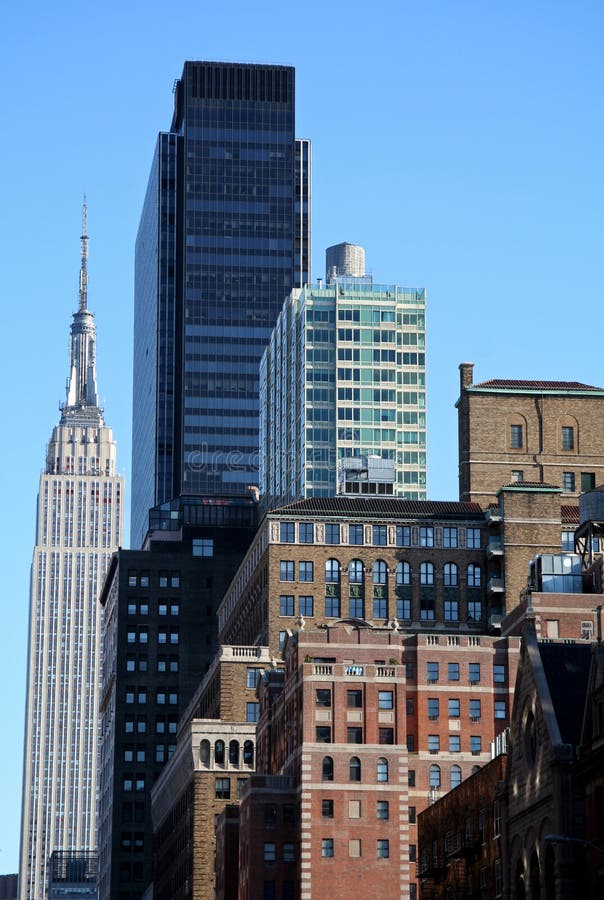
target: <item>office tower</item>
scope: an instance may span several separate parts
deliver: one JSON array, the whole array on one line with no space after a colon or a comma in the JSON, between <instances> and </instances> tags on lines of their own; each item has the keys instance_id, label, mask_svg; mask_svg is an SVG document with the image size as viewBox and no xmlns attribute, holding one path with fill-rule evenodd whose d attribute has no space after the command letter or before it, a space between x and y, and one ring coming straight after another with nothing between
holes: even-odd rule
<instances>
[{"instance_id":1,"label":"office tower","mask_svg":"<svg viewBox=\"0 0 604 900\"><path fill-rule=\"evenodd\" d=\"M267 507L306 497L332 496L337 493L390 494L417 500L426 499L425 291L388 284L374 284L370 276L336 276L326 285L309 285L293 291L285 303L262 360L260 380L261 435L260 488Z\"/></svg>"},{"instance_id":2,"label":"office tower","mask_svg":"<svg viewBox=\"0 0 604 900\"><path fill-rule=\"evenodd\" d=\"M98 595L112 553L121 542L123 480L116 472L116 446L111 429L105 423L96 388L96 334L94 316L87 307L87 266L88 242L84 204L79 304L71 325L70 364L66 403L48 444L45 471L41 474L37 513L37 531L32 563L20 869L20 900L40 900L47 895L49 859L54 852L94 851L96 847L96 825L101 617Z\"/></svg>"},{"instance_id":3,"label":"office tower","mask_svg":"<svg viewBox=\"0 0 604 900\"><path fill-rule=\"evenodd\" d=\"M170 131L159 134L137 237L135 282L132 513L131 547L143 546L149 509L177 497L220 498L233 504L249 495L249 486L258 484L258 364L286 295L307 281L310 268L310 143L294 139L294 71L291 67L186 61L181 79L176 82L174 114Z\"/></svg>"},{"instance_id":4,"label":"office tower","mask_svg":"<svg viewBox=\"0 0 604 900\"><path fill-rule=\"evenodd\" d=\"M365 277L365 252L364 247L344 242L327 248L326 253L326 281L328 282L335 276L343 276Z\"/></svg>"}]
</instances>

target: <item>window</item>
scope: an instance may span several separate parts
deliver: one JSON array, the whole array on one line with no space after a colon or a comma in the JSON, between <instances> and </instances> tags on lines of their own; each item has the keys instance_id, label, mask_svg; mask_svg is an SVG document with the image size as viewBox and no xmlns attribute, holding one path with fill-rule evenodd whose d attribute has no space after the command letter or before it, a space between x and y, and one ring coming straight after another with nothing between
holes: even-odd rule
<instances>
[{"instance_id":1,"label":"window","mask_svg":"<svg viewBox=\"0 0 604 900\"><path fill-rule=\"evenodd\" d=\"M276 847L275 843L269 842L264 842L264 863L274 863L276 859Z\"/></svg>"},{"instance_id":2,"label":"window","mask_svg":"<svg viewBox=\"0 0 604 900\"><path fill-rule=\"evenodd\" d=\"M327 756L323 758L322 765L322 781L333 781L333 774L334 770L333 763L333 758Z\"/></svg>"},{"instance_id":3,"label":"window","mask_svg":"<svg viewBox=\"0 0 604 900\"><path fill-rule=\"evenodd\" d=\"M294 616L294 595L280 595L280 616Z\"/></svg>"},{"instance_id":4,"label":"window","mask_svg":"<svg viewBox=\"0 0 604 900\"><path fill-rule=\"evenodd\" d=\"M397 564L396 573L396 586L410 585L411 581L411 572L410 565L407 561L402 561Z\"/></svg>"},{"instance_id":5,"label":"window","mask_svg":"<svg viewBox=\"0 0 604 900\"><path fill-rule=\"evenodd\" d=\"M470 683L480 683L480 663L476 662L469 662L469 679Z\"/></svg>"},{"instance_id":6,"label":"window","mask_svg":"<svg viewBox=\"0 0 604 900\"><path fill-rule=\"evenodd\" d=\"M511 483L522 483L524 480L524 475L523 470L517 470L511 470Z\"/></svg>"},{"instance_id":7,"label":"window","mask_svg":"<svg viewBox=\"0 0 604 900\"><path fill-rule=\"evenodd\" d=\"M506 719L506 701L494 701L494 715L495 719Z\"/></svg>"},{"instance_id":8,"label":"window","mask_svg":"<svg viewBox=\"0 0 604 900\"><path fill-rule=\"evenodd\" d=\"M458 568L456 564L452 563L448 563L444 565L443 576L443 582L445 587L458 587Z\"/></svg>"},{"instance_id":9,"label":"window","mask_svg":"<svg viewBox=\"0 0 604 900\"><path fill-rule=\"evenodd\" d=\"M568 552L574 552L574 531L562 531L562 537L561 550Z\"/></svg>"},{"instance_id":10,"label":"window","mask_svg":"<svg viewBox=\"0 0 604 900\"><path fill-rule=\"evenodd\" d=\"M420 565L420 585L434 585L434 568L432 562L422 562Z\"/></svg>"},{"instance_id":11,"label":"window","mask_svg":"<svg viewBox=\"0 0 604 900\"><path fill-rule=\"evenodd\" d=\"M459 681L460 675L460 670L459 663L450 662L448 665L448 681Z\"/></svg>"},{"instance_id":12,"label":"window","mask_svg":"<svg viewBox=\"0 0 604 900\"><path fill-rule=\"evenodd\" d=\"M459 600L444 600L444 617L445 621L455 622L459 621Z\"/></svg>"},{"instance_id":13,"label":"window","mask_svg":"<svg viewBox=\"0 0 604 900\"><path fill-rule=\"evenodd\" d=\"M362 561L359 559L354 559L350 561L348 573L349 577L349 583L354 584L361 584L363 581L363 577L364 569Z\"/></svg>"},{"instance_id":14,"label":"window","mask_svg":"<svg viewBox=\"0 0 604 900\"><path fill-rule=\"evenodd\" d=\"M362 727L358 726L347 726L347 742L350 743L360 744L363 743L363 732Z\"/></svg>"},{"instance_id":15,"label":"window","mask_svg":"<svg viewBox=\"0 0 604 900\"><path fill-rule=\"evenodd\" d=\"M331 617L335 618L340 616L340 601L339 597L335 596L327 596L325 599L325 613L326 617Z\"/></svg>"},{"instance_id":16,"label":"window","mask_svg":"<svg viewBox=\"0 0 604 900\"><path fill-rule=\"evenodd\" d=\"M424 526L420 528L420 547L434 547L434 528L431 526Z\"/></svg>"},{"instance_id":17,"label":"window","mask_svg":"<svg viewBox=\"0 0 604 900\"><path fill-rule=\"evenodd\" d=\"M443 527L443 548L457 548L458 542L457 527Z\"/></svg>"},{"instance_id":18,"label":"window","mask_svg":"<svg viewBox=\"0 0 604 900\"><path fill-rule=\"evenodd\" d=\"M481 545L481 533L479 528L466 528L466 541L468 549L479 549Z\"/></svg>"},{"instance_id":19,"label":"window","mask_svg":"<svg viewBox=\"0 0 604 900\"><path fill-rule=\"evenodd\" d=\"M439 678L439 662L427 662L427 679L428 683L434 683L438 682Z\"/></svg>"},{"instance_id":20,"label":"window","mask_svg":"<svg viewBox=\"0 0 604 900\"><path fill-rule=\"evenodd\" d=\"M571 426L562 426L561 431L561 446L563 450L569 451L574 449L574 428Z\"/></svg>"},{"instance_id":21,"label":"window","mask_svg":"<svg viewBox=\"0 0 604 900\"><path fill-rule=\"evenodd\" d=\"M470 699L469 704L469 713L471 721L475 722L480 721L481 715L481 699Z\"/></svg>"},{"instance_id":22,"label":"window","mask_svg":"<svg viewBox=\"0 0 604 900\"><path fill-rule=\"evenodd\" d=\"M409 861L412 862L416 862L417 858L417 846L414 844L410 844L409 847Z\"/></svg>"},{"instance_id":23,"label":"window","mask_svg":"<svg viewBox=\"0 0 604 900\"><path fill-rule=\"evenodd\" d=\"M255 689L260 679L261 672L262 670L258 668L248 668L246 674L246 687L250 689Z\"/></svg>"},{"instance_id":24,"label":"window","mask_svg":"<svg viewBox=\"0 0 604 900\"><path fill-rule=\"evenodd\" d=\"M415 670L413 662L405 662L405 678L408 682L414 680L415 676Z\"/></svg>"},{"instance_id":25,"label":"window","mask_svg":"<svg viewBox=\"0 0 604 900\"><path fill-rule=\"evenodd\" d=\"M254 723L258 721L259 715L259 702L246 702L246 722L250 723Z\"/></svg>"},{"instance_id":26,"label":"window","mask_svg":"<svg viewBox=\"0 0 604 900\"><path fill-rule=\"evenodd\" d=\"M316 689L316 707L331 707L331 689Z\"/></svg>"},{"instance_id":27,"label":"window","mask_svg":"<svg viewBox=\"0 0 604 900\"><path fill-rule=\"evenodd\" d=\"M415 824L416 822L416 807L414 806L409 806L408 809L408 820L410 824Z\"/></svg>"},{"instance_id":28,"label":"window","mask_svg":"<svg viewBox=\"0 0 604 900\"><path fill-rule=\"evenodd\" d=\"M386 745L390 744L394 744L394 730L392 727L380 726L378 729L378 743Z\"/></svg>"},{"instance_id":29,"label":"window","mask_svg":"<svg viewBox=\"0 0 604 900\"><path fill-rule=\"evenodd\" d=\"M288 632L282 629L279 633L279 652L282 654L284 650Z\"/></svg>"},{"instance_id":30,"label":"window","mask_svg":"<svg viewBox=\"0 0 604 900\"><path fill-rule=\"evenodd\" d=\"M218 799L230 799L230 778L215 778L215 797Z\"/></svg>"},{"instance_id":31,"label":"window","mask_svg":"<svg viewBox=\"0 0 604 900\"><path fill-rule=\"evenodd\" d=\"M380 546L385 546L387 543L387 527L384 525L374 525L372 531L373 537L372 544Z\"/></svg>"},{"instance_id":32,"label":"window","mask_svg":"<svg viewBox=\"0 0 604 900\"><path fill-rule=\"evenodd\" d=\"M477 755L481 753L481 736L470 736L470 748L472 755Z\"/></svg>"},{"instance_id":33,"label":"window","mask_svg":"<svg viewBox=\"0 0 604 900\"><path fill-rule=\"evenodd\" d=\"M474 564L469 564L467 568L467 587L480 587L481 583L481 570L479 566Z\"/></svg>"},{"instance_id":34,"label":"window","mask_svg":"<svg viewBox=\"0 0 604 900\"><path fill-rule=\"evenodd\" d=\"M396 542L397 546L409 547L411 544L411 530L410 526L396 526Z\"/></svg>"},{"instance_id":35,"label":"window","mask_svg":"<svg viewBox=\"0 0 604 900\"><path fill-rule=\"evenodd\" d=\"M299 564L299 582L312 582L314 579L314 565L312 561L301 561Z\"/></svg>"},{"instance_id":36,"label":"window","mask_svg":"<svg viewBox=\"0 0 604 900\"><path fill-rule=\"evenodd\" d=\"M595 473L582 472L580 477L581 479L581 492L583 493L595 489Z\"/></svg>"},{"instance_id":37,"label":"window","mask_svg":"<svg viewBox=\"0 0 604 900\"><path fill-rule=\"evenodd\" d=\"M482 601L472 601L468 600L468 621L480 621L482 617Z\"/></svg>"},{"instance_id":38,"label":"window","mask_svg":"<svg viewBox=\"0 0 604 900\"><path fill-rule=\"evenodd\" d=\"M386 709L390 710L393 709L393 691L378 691L378 709Z\"/></svg>"},{"instance_id":39,"label":"window","mask_svg":"<svg viewBox=\"0 0 604 900\"><path fill-rule=\"evenodd\" d=\"M363 527L362 525L349 525L349 544L354 545L363 545L364 542Z\"/></svg>"},{"instance_id":40,"label":"window","mask_svg":"<svg viewBox=\"0 0 604 900\"><path fill-rule=\"evenodd\" d=\"M285 543L293 543L295 540L295 524L292 522L280 522L280 542Z\"/></svg>"},{"instance_id":41,"label":"window","mask_svg":"<svg viewBox=\"0 0 604 900\"><path fill-rule=\"evenodd\" d=\"M321 846L322 848L322 857L326 858L330 858L334 857L334 842L333 838L323 838Z\"/></svg>"},{"instance_id":42,"label":"window","mask_svg":"<svg viewBox=\"0 0 604 900\"><path fill-rule=\"evenodd\" d=\"M357 799L355 800L348 800L348 817L352 819L357 819L361 818L361 801Z\"/></svg>"},{"instance_id":43,"label":"window","mask_svg":"<svg viewBox=\"0 0 604 900\"><path fill-rule=\"evenodd\" d=\"M428 698L428 716L430 720L437 720L439 716L439 698Z\"/></svg>"},{"instance_id":44,"label":"window","mask_svg":"<svg viewBox=\"0 0 604 900\"><path fill-rule=\"evenodd\" d=\"M214 543L213 539L192 539L192 555L195 557L212 557L214 552Z\"/></svg>"},{"instance_id":45,"label":"window","mask_svg":"<svg viewBox=\"0 0 604 900\"><path fill-rule=\"evenodd\" d=\"M500 859L496 859L494 863L494 879L495 897L496 899L502 897L503 893L503 887L502 864Z\"/></svg>"},{"instance_id":46,"label":"window","mask_svg":"<svg viewBox=\"0 0 604 900\"><path fill-rule=\"evenodd\" d=\"M411 600L398 598L396 602L396 613L397 619L402 620L407 620L411 619Z\"/></svg>"},{"instance_id":47,"label":"window","mask_svg":"<svg viewBox=\"0 0 604 900\"><path fill-rule=\"evenodd\" d=\"M523 426L520 424L510 424L509 443L511 449L522 449L523 445Z\"/></svg>"},{"instance_id":48,"label":"window","mask_svg":"<svg viewBox=\"0 0 604 900\"><path fill-rule=\"evenodd\" d=\"M389 820L389 801L382 800L378 800L376 808L376 818L385 820Z\"/></svg>"},{"instance_id":49,"label":"window","mask_svg":"<svg viewBox=\"0 0 604 900\"><path fill-rule=\"evenodd\" d=\"M450 698L448 702L448 714L450 718L460 718L460 700L457 698Z\"/></svg>"},{"instance_id":50,"label":"window","mask_svg":"<svg viewBox=\"0 0 604 900\"><path fill-rule=\"evenodd\" d=\"M340 565L337 559L327 559L325 565L325 581L328 583L338 583L340 579Z\"/></svg>"},{"instance_id":51,"label":"window","mask_svg":"<svg viewBox=\"0 0 604 900\"><path fill-rule=\"evenodd\" d=\"M496 837L500 835L501 831L501 819L500 804L498 800L493 801L493 836Z\"/></svg>"},{"instance_id":52,"label":"window","mask_svg":"<svg viewBox=\"0 0 604 900\"><path fill-rule=\"evenodd\" d=\"M461 752L461 742L460 735L449 735L449 752L454 753Z\"/></svg>"},{"instance_id":53,"label":"window","mask_svg":"<svg viewBox=\"0 0 604 900\"><path fill-rule=\"evenodd\" d=\"M462 777L462 772L461 767L457 765L452 765L450 772L450 785L451 789L455 788L461 783Z\"/></svg>"},{"instance_id":54,"label":"window","mask_svg":"<svg viewBox=\"0 0 604 900\"><path fill-rule=\"evenodd\" d=\"M295 859L295 852L293 843L283 843L283 862L293 862Z\"/></svg>"},{"instance_id":55,"label":"window","mask_svg":"<svg viewBox=\"0 0 604 900\"><path fill-rule=\"evenodd\" d=\"M501 664L494 664L493 669L493 679L494 683L505 684L506 679L505 666Z\"/></svg>"},{"instance_id":56,"label":"window","mask_svg":"<svg viewBox=\"0 0 604 900\"><path fill-rule=\"evenodd\" d=\"M407 737L407 741L406 745L409 752L415 752L415 736L412 734L408 734Z\"/></svg>"},{"instance_id":57,"label":"window","mask_svg":"<svg viewBox=\"0 0 604 900\"><path fill-rule=\"evenodd\" d=\"M387 582L387 564L382 560L377 560L374 564L373 568L372 579L374 585L385 585Z\"/></svg>"},{"instance_id":58,"label":"window","mask_svg":"<svg viewBox=\"0 0 604 900\"><path fill-rule=\"evenodd\" d=\"M388 782L388 762L386 758L379 758L377 761L376 773L377 783Z\"/></svg>"},{"instance_id":59,"label":"window","mask_svg":"<svg viewBox=\"0 0 604 900\"><path fill-rule=\"evenodd\" d=\"M334 803L333 799L322 799L321 804L321 812L322 818L333 818L334 814Z\"/></svg>"},{"instance_id":60,"label":"window","mask_svg":"<svg viewBox=\"0 0 604 900\"><path fill-rule=\"evenodd\" d=\"M312 522L300 522L299 527L299 543L312 544L314 541L314 526Z\"/></svg>"},{"instance_id":61,"label":"window","mask_svg":"<svg viewBox=\"0 0 604 900\"><path fill-rule=\"evenodd\" d=\"M440 788L441 782L441 771L439 765L431 765L429 771L429 788L434 789Z\"/></svg>"},{"instance_id":62,"label":"window","mask_svg":"<svg viewBox=\"0 0 604 900\"><path fill-rule=\"evenodd\" d=\"M331 726L324 726L316 726L316 742L331 742Z\"/></svg>"},{"instance_id":63,"label":"window","mask_svg":"<svg viewBox=\"0 0 604 900\"><path fill-rule=\"evenodd\" d=\"M299 598L299 614L302 616L309 616L309 617L314 615L314 600L312 595L301 595Z\"/></svg>"},{"instance_id":64,"label":"window","mask_svg":"<svg viewBox=\"0 0 604 900\"><path fill-rule=\"evenodd\" d=\"M362 691L356 689L354 690L347 690L347 707L352 708L358 708L362 707Z\"/></svg>"},{"instance_id":65,"label":"window","mask_svg":"<svg viewBox=\"0 0 604 900\"><path fill-rule=\"evenodd\" d=\"M327 523L325 527L325 543L328 544L336 545L340 543L340 525L336 523Z\"/></svg>"},{"instance_id":66,"label":"window","mask_svg":"<svg viewBox=\"0 0 604 900\"><path fill-rule=\"evenodd\" d=\"M377 858L389 858L389 839L377 839Z\"/></svg>"},{"instance_id":67,"label":"window","mask_svg":"<svg viewBox=\"0 0 604 900\"><path fill-rule=\"evenodd\" d=\"M439 735L428 735L428 749L431 754L439 753L440 747L440 739Z\"/></svg>"},{"instance_id":68,"label":"window","mask_svg":"<svg viewBox=\"0 0 604 900\"><path fill-rule=\"evenodd\" d=\"M351 757L349 764L349 780L353 782L361 782L361 763L359 757Z\"/></svg>"},{"instance_id":69,"label":"window","mask_svg":"<svg viewBox=\"0 0 604 900\"><path fill-rule=\"evenodd\" d=\"M280 581L294 581L295 575L295 566L294 561L285 561L281 560L280 563Z\"/></svg>"},{"instance_id":70,"label":"window","mask_svg":"<svg viewBox=\"0 0 604 900\"><path fill-rule=\"evenodd\" d=\"M349 839L349 857L354 858L361 858L361 843L360 839Z\"/></svg>"},{"instance_id":71,"label":"window","mask_svg":"<svg viewBox=\"0 0 604 900\"><path fill-rule=\"evenodd\" d=\"M575 492L575 472L565 471L563 474L562 484L562 488L564 492Z\"/></svg>"}]
</instances>

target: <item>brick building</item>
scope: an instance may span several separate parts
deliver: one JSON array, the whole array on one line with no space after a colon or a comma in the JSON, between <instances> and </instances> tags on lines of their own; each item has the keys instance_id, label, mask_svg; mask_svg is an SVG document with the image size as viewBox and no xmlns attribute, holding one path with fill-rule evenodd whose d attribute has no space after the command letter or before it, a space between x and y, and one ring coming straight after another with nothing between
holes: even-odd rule
<instances>
[{"instance_id":1,"label":"brick building","mask_svg":"<svg viewBox=\"0 0 604 900\"><path fill-rule=\"evenodd\" d=\"M473 363L461 363L460 368L460 397L457 403L459 436L459 499L478 503L485 508L495 501L498 488L514 482L544 483L562 489L561 503L576 504L579 493L587 491L604 481L604 389L573 382L493 380L473 384Z\"/></svg>"}]
</instances>

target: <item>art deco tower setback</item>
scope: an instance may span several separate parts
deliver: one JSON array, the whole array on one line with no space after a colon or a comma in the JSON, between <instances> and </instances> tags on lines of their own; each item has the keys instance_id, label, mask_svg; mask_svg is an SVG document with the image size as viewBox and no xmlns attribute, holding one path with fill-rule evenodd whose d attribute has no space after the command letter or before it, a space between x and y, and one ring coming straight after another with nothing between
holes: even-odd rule
<instances>
[{"instance_id":1,"label":"art deco tower setback","mask_svg":"<svg viewBox=\"0 0 604 900\"><path fill-rule=\"evenodd\" d=\"M258 366L283 302L292 289L307 283L310 269L310 143L294 137L294 68L283 66L188 61L175 87L175 110L170 131L158 137L136 243L134 337L134 388L131 547L140 548L146 535L149 509L177 497L219 498L232 504L250 496L248 486L258 481Z\"/></svg>"},{"instance_id":2,"label":"art deco tower setback","mask_svg":"<svg viewBox=\"0 0 604 900\"><path fill-rule=\"evenodd\" d=\"M45 469L40 479L35 546L32 561L20 864L19 900L40 900L47 895L49 858L54 851L81 853L96 850L96 824L101 628L101 608L97 600L112 553L121 543L123 526L123 478L116 474L116 446L111 429L105 425L96 387L96 332L94 316L87 307L87 269L88 239L84 204L79 302L71 327L70 364L66 401L48 444Z\"/></svg>"}]
</instances>

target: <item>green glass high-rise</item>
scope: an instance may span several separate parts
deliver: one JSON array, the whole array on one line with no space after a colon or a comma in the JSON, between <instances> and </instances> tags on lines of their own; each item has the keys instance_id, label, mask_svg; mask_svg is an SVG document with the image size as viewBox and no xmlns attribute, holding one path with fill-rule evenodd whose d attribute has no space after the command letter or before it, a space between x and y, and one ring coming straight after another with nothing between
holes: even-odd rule
<instances>
[{"instance_id":1,"label":"green glass high-rise","mask_svg":"<svg viewBox=\"0 0 604 900\"><path fill-rule=\"evenodd\" d=\"M282 66L186 61L181 79L176 82L174 114L170 131L159 135L137 238L135 284L132 509L131 546L140 547L146 534L150 509L177 497L195 497L232 504L249 500L249 486L258 484L258 365L286 295L307 281L310 268L310 143L294 137L294 68Z\"/></svg>"}]
</instances>

